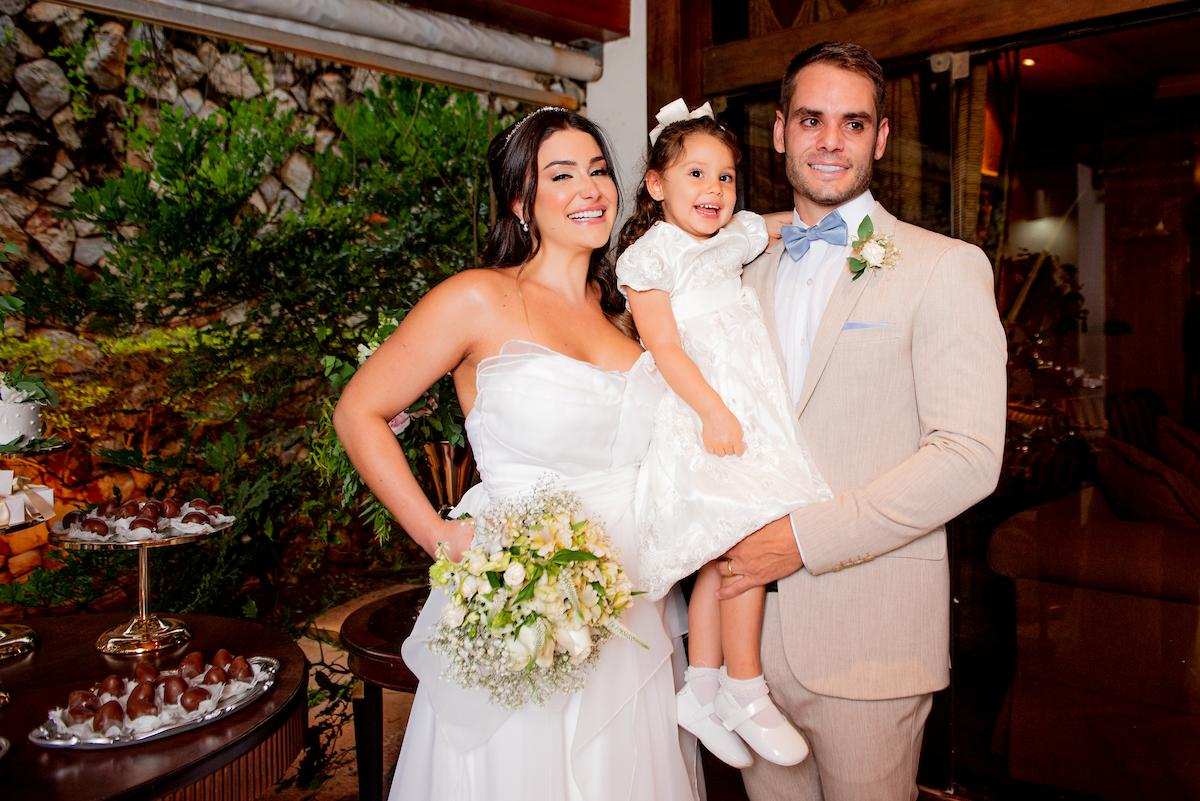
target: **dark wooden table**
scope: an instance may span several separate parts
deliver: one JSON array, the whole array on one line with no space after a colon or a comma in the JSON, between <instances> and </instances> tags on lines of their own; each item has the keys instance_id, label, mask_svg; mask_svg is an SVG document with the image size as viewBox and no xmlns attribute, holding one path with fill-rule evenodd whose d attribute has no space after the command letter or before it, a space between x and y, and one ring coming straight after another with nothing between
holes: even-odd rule
<instances>
[{"instance_id":1,"label":"dark wooden table","mask_svg":"<svg viewBox=\"0 0 1200 801\"><path fill-rule=\"evenodd\" d=\"M429 591L428 587L416 587L393 594L360 608L347 617L340 630L340 639L348 654L348 666L363 685L362 697L354 700L354 724L360 801L380 801L383 795L382 732L382 688L415 693L418 681L400 657L400 646L411 631Z\"/></svg>"},{"instance_id":2,"label":"dark wooden table","mask_svg":"<svg viewBox=\"0 0 1200 801\"><path fill-rule=\"evenodd\" d=\"M11 751L0 760L0 798L10 801L26 799L84 801L91 799L252 799L268 793L302 748L307 715L306 691L308 665L302 650L284 634L254 622L202 615L185 616L194 639L184 648L158 656L158 664L172 668L186 651L201 650L208 656L222 646L236 654L270 656L282 661L276 685L262 698L234 714L199 729L142 745L91 751L42 748L27 741L28 732L44 721L48 709L63 704L70 690L81 689L111 673L131 674L134 659L101 655L94 646L99 633L129 617L127 612L39 619L32 623L39 637L38 649L28 657L0 662L0 687L12 695L12 702L0 711L0 733L12 743Z\"/></svg>"}]
</instances>

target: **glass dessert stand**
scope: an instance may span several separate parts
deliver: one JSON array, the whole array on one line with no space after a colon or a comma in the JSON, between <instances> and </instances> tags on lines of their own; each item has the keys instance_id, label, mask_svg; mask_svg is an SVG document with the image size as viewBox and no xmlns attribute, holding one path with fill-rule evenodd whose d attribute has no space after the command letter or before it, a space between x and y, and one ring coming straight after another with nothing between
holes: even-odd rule
<instances>
[{"instance_id":1,"label":"glass dessert stand","mask_svg":"<svg viewBox=\"0 0 1200 801\"><path fill-rule=\"evenodd\" d=\"M65 532L51 532L50 540L55 546L70 550L114 551L136 549L138 553L138 613L132 620L103 632L97 640L96 647L102 653L117 656L133 656L176 647L187 643L192 637L182 619L151 613L149 602L149 552L153 549L169 547L196 542L229 527L232 522L213 525L209 531L193 533L165 533L152 538L133 540L90 540L74 537Z\"/></svg>"}]
</instances>

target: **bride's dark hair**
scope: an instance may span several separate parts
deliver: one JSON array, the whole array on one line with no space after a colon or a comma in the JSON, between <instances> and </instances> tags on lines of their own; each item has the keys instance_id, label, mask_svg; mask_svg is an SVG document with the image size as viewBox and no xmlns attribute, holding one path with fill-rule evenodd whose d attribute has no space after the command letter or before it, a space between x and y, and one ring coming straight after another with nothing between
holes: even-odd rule
<instances>
[{"instance_id":1,"label":"bride's dark hair","mask_svg":"<svg viewBox=\"0 0 1200 801\"><path fill-rule=\"evenodd\" d=\"M603 133L599 127L579 114L563 109L548 107L531 113L495 136L488 145L487 158L494 199L495 219L488 233L482 257L483 266L520 266L535 256L539 248L539 233L533 211L538 185L537 155L541 145L551 134L561 130L574 129L588 134L595 140L610 171L619 205L620 192L610 149ZM618 290L614 267L607 244L591 253L588 279L599 291L601 309L611 322L631 337L635 334L624 296ZM514 214L513 207L520 204L521 218ZM527 221L528 231L522 228L521 219ZM619 206L611 211L614 217L618 216Z\"/></svg>"}]
</instances>

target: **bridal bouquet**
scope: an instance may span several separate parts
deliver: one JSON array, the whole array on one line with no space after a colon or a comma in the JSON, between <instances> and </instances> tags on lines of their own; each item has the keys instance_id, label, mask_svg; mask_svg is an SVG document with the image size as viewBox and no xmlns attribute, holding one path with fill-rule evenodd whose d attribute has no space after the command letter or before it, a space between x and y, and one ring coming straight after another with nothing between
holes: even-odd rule
<instances>
[{"instance_id":1,"label":"bridal bouquet","mask_svg":"<svg viewBox=\"0 0 1200 801\"><path fill-rule=\"evenodd\" d=\"M543 483L528 495L497 501L475 520L475 541L458 562L450 561L442 550L430 570L431 583L445 591L450 600L428 646L447 659L446 677L463 687L485 689L496 703L514 709L530 701L542 704L551 694L580 690L603 642L614 633L638 641L618 619L636 595L619 563L611 556L609 539L598 522L583 517L579 499L568 491Z\"/></svg>"}]
</instances>

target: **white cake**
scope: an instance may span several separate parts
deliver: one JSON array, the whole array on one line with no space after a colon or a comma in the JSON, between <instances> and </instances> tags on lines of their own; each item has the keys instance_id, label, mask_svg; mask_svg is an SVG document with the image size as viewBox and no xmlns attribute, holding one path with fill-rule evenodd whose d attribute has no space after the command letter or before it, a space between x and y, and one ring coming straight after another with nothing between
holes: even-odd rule
<instances>
[{"instance_id":1,"label":"white cake","mask_svg":"<svg viewBox=\"0 0 1200 801\"><path fill-rule=\"evenodd\" d=\"M26 442L41 437L42 427L40 416L40 404L33 402L16 402L9 400L0 400L0 445L6 445L12 443L19 437L24 437Z\"/></svg>"}]
</instances>

